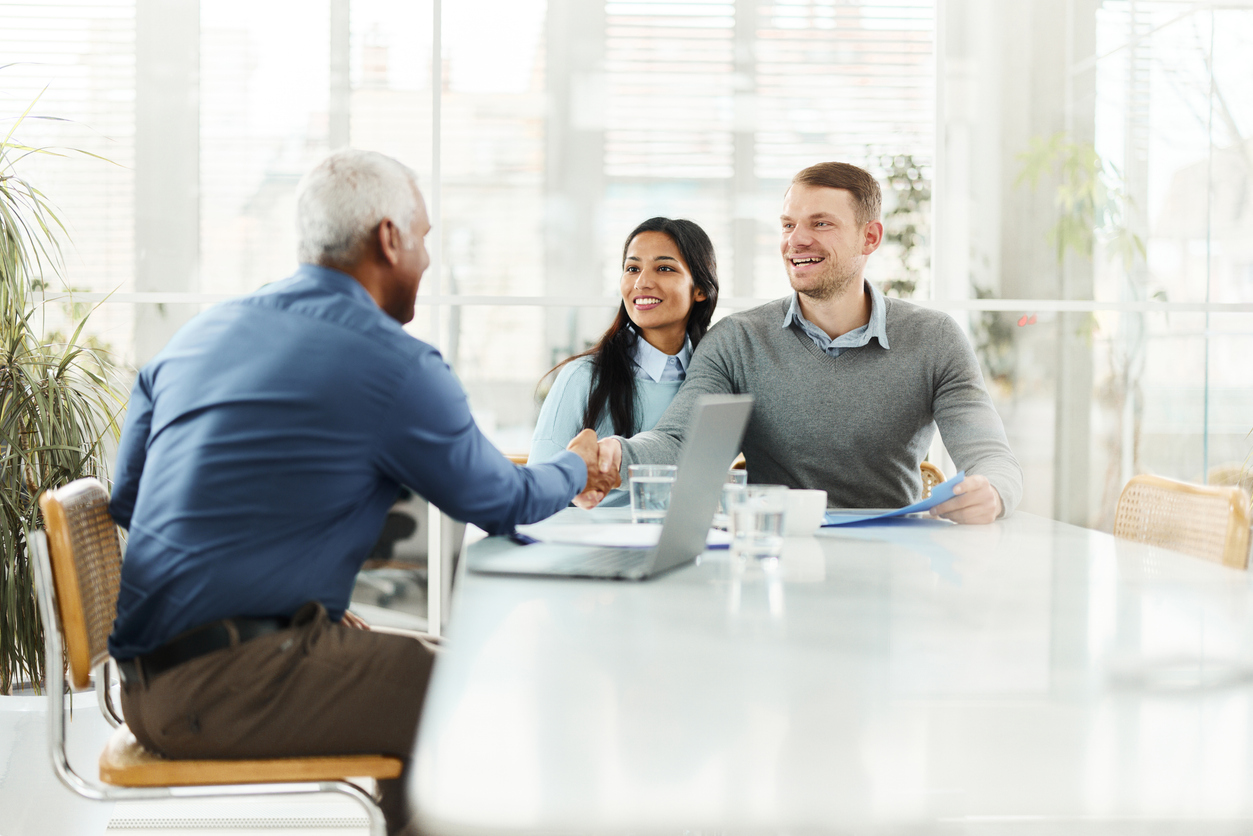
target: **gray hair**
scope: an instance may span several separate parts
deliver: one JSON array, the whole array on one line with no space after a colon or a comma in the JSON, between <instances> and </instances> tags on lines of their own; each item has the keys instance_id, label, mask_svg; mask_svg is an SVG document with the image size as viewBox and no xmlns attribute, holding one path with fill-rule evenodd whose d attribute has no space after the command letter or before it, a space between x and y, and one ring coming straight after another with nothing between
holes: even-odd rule
<instances>
[{"instance_id":1,"label":"gray hair","mask_svg":"<svg viewBox=\"0 0 1253 836\"><path fill-rule=\"evenodd\" d=\"M350 266L360 259L364 244L384 218L388 218L407 235L418 205L416 177L410 169L391 157L376 152L354 149L344 149L332 153L302 178L297 188L296 207L298 258L300 262L339 267Z\"/></svg>"}]
</instances>

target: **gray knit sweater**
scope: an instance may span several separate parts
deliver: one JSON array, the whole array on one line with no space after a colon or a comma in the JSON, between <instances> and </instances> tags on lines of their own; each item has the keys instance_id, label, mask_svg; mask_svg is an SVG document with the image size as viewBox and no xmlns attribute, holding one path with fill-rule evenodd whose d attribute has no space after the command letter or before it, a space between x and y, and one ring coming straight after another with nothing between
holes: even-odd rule
<instances>
[{"instance_id":1,"label":"gray knit sweater","mask_svg":"<svg viewBox=\"0 0 1253 836\"><path fill-rule=\"evenodd\" d=\"M752 393L756 400L742 446L750 481L826 490L831 507L899 508L921 498L920 467L937 427L955 464L968 473L985 475L1001 496L1007 516L1017 505L1022 495L1022 470L1009 448L1002 423L990 402L972 346L949 315L896 299L887 299L886 332L891 349L883 349L876 340L831 358L796 326L781 327L791 297L729 316L714 326L699 344L682 388L655 428L623 442L623 479L629 463L676 463L694 399L705 393Z\"/></svg>"}]
</instances>

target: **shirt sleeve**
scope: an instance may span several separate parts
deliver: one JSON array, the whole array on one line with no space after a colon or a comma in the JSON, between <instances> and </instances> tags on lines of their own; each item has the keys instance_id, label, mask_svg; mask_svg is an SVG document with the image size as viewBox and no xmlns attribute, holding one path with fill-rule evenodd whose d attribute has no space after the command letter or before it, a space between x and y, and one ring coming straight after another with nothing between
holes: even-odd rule
<instances>
[{"instance_id":1,"label":"shirt sleeve","mask_svg":"<svg viewBox=\"0 0 1253 836\"><path fill-rule=\"evenodd\" d=\"M589 358L580 358L565 365L560 371L542 405L530 446L528 464L548 462L566 451L566 445L583 429L582 421L589 397L591 364Z\"/></svg>"},{"instance_id":2,"label":"shirt sleeve","mask_svg":"<svg viewBox=\"0 0 1253 836\"><path fill-rule=\"evenodd\" d=\"M142 370L136 378L127 407L127 411L116 457L109 508L110 513L117 525L129 529L136 502L139 484L145 462L152 419L153 404L148 376Z\"/></svg>"},{"instance_id":3,"label":"shirt sleeve","mask_svg":"<svg viewBox=\"0 0 1253 836\"><path fill-rule=\"evenodd\" d=\"M415 491L453 518L474 524L493 534L511 531L515 525L541 520L564 508L585 485L587 472L582 458L567 451L548 464L520 467L511 463L483 435L472 418L464 391L438 353L432 349L416 358L413 369L399 387L392 410L380 429L379 466L389 477Z\"/></svg>"},{"instance_id":4,"label":"shirt sleeve","mask_svg":"<svg viewBox=\"0 0 1253 836\"><path fill-rule=\"evenodd\" d=\"M677 464L683 444L683 435L690 423L690 412L699 396L707 394L732 394L737 392L729 352L731 348L727 338L731 330L730 326L718 323L699 344L692 356L687 374L675 397L652 430L638 434L629 439L620 439L622 447L622 478L625 483L628 465L637 463L660 464Z\"/></svg>"},{"instance_id":5,"label":"shirt sleeve","mask_svg":"<svg viewBox=\"0 0 1253 836\"><path fill-rule=\"evenodd\" d=\"M934 355L942 361L937 366L932 409L935 421L944 443L956 466L970 474L978 474L986 477L999 494L1004 506L1002 517L1008 516L1016 507L1022 496L1023 476L1021 467L1010 449L1003 424L988 394L976 356L969 341L951 318L945 317L947 324L943 331L945 342L943 349Z\"/></svg>"}]
</instances>

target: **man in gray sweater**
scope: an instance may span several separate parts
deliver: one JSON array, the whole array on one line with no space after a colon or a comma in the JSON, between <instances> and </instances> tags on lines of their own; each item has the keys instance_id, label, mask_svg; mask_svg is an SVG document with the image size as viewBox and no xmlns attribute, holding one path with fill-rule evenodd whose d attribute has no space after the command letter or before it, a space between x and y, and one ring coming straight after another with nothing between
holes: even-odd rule
<instances>
[{"instance_id":1,"label":"man in gray sweater","mask_svg":"<svg viewBox=\"0 0 1253 836\"><path fill-rule=\"evenodd\" d=\"M751 481L827 490L829 505L843 507L902 507L920 498L920 465L938 428L955 464L968 473L953 497L932 512L959 523L987 523L1011 513L1022 495L1022 470L1009 448L1002 423L990 402L972 346L949 315L887 297L863 279L866 260L883 242L880 187L868 172L845 163L820 163L797 174L785 196L781 222L781 252L794 294L725 318L711 329L695 351L683 386L655 429L628 439L613 437L600 441L603 471L635 463L676 463L693 403L703 393L750 393L757 397L742 447Z\"/></svg>"}]
</instances>

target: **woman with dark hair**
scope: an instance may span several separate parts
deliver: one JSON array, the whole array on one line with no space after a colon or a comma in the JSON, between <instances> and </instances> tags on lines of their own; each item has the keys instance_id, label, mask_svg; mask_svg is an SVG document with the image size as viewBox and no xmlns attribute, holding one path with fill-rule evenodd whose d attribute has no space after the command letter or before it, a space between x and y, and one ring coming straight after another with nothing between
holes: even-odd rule
<instances>
[{"instance_id":1,"label":"woman with dark hair","mask_svg":"<svg viewBox=\"0 0 1253 836\"><path fill-rule=\"evenodd\" d=\"M629 436L653 428L670 403L686 375L691 354L708 329L718 297L715 253L708 235L692 221L654 217L642 223L629 234L624 247L620 306L613 322L595 346L564 361L551 371L560 371L542 407L531 444L529 462L544 462L556 456L584 428L593 428L599 437L611 435ZM614 490L602 504L626 504L626 490Z\"/></svg>"}]
</instances>

